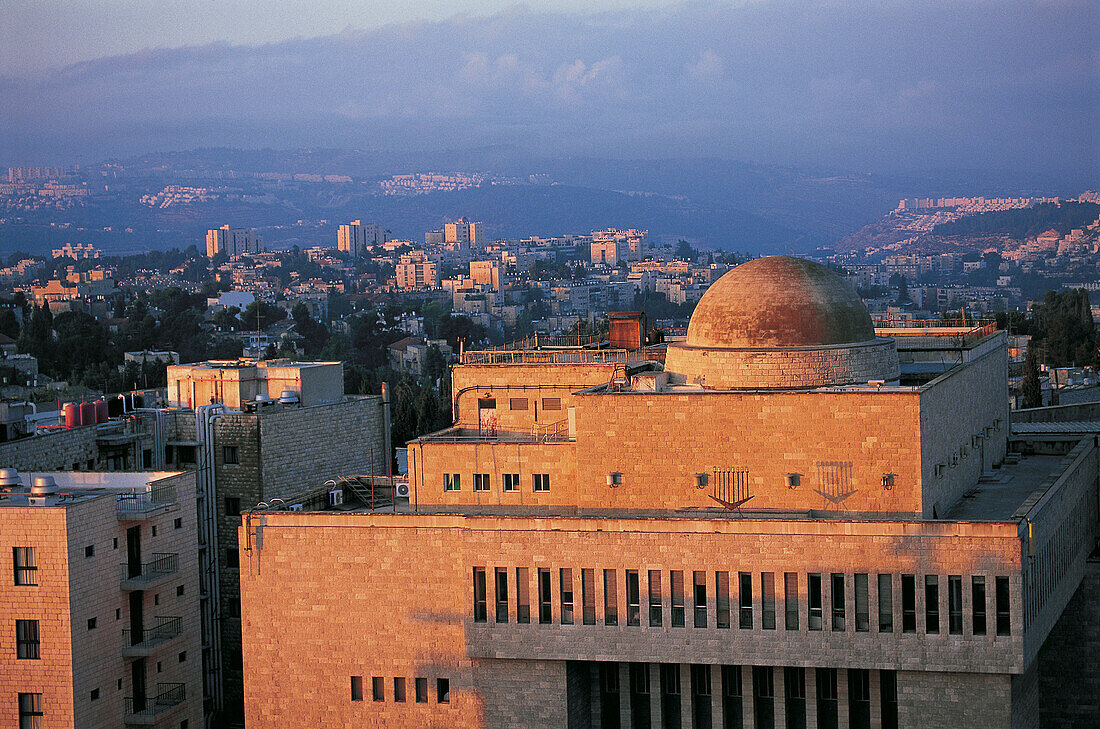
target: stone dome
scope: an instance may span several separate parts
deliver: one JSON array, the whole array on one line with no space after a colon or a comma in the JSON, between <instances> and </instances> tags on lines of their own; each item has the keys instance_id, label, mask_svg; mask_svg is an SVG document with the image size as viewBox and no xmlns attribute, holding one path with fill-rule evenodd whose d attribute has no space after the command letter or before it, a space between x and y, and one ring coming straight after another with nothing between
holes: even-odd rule
<instances>
[{"instance_id":1,"label":"stone dome","mask_svg":"<svg viewBox=\"0 0 1100 729\"><path fill-rule=\"evenodd\" d=\"M856 293L838 274L815 262L786 256L772 256L751 261L738 266L723 276L709 288L699 302L691 318L685 344L698 347L795 347L829 345L869 341L876 337L868 311Z\"/></svg>"}]
</instances>

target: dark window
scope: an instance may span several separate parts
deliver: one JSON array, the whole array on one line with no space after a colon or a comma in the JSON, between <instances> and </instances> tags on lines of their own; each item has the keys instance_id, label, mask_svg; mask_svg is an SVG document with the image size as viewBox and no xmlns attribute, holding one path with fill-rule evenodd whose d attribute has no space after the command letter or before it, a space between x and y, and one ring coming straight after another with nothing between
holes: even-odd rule
<instances>
[{"instance_id":1,"label":"dark window","mask_svg":"<svg viewBox=\"0 0 1100 729\"><path fill-rule=\"evenodd\" d=\"M603 570L605 601L605 625L613 626L618 624L618 611L616 581L616 570Z\"/></svg>"},{"instance_id":2,"label":"dark window","mask_svg":"<svg viewBox=\"0 0 1100 729\"><path fill-rule=\"evenodd\" d=\"M897 683L896 672L891 670L879 670L881 729L898 729L898 716Z\"/></svg>"},{"instance_id":3,"label":"dark window","mask_svg":"<svg viewBox=\"0 0 1100 729\"><path fill-rule=\"evenodd\" d=\"M363 701L363 684L361 676L351 676L350 679L351 701Z\"/></svg>"},{"instance_id":4,"label":"dark window","mask_svg":"<svg viewBox=\"0 0 1100 729\"><path fill-rule=\"evenodd\" d=\"M173 523L174 529L181 529L182 527L182 518L175 518ZM117 544L116 547L117 549Z\"/></svg>"},{"instance_id":5,"label":"dark window","mask_svg":"<svg viewBox=\"0 0 1100 729\"><path fill-rule=\"evenodd\" d=\"M495 568L495 592L496 604L495 619L497 623L508 623L508 587L507 568Z\"/></svg>"},{"instance_id":6,"label":"dark window","mask_svg":"<svg viewBox=\"0 0 1100 729\"><path fill-rule=\"evenodd\" d=\"M151 470L152 466L152 449L144 449L142 455L143 465L143 469L147 470Z\"/></svg>"},{"instance_id":7,"label":"dark window","mask_svg":"<svg viewBox=\"0 0 1100 729\"><path fill-rule=\"evenodd\" d=\"M833 573L831 577L832 630L837 631L842 631L846 630L845 610L845 587L843 574Z\"/></svg>"},{"instance_id":8,"label":"dark window","mask_svg":"<svg viewBox=\"0 0 1100 729\"><path fill-rule=\"evenodd\" d=\"M240 516L240 499L236 497L227 497L224 499L225 513L227 517Z\"/></svg>"},{"instance_id":9,"label":"dark window","mask_svg":"<svg viewBox=\"0 0 1100 729\"><path fill-rule=\"evenodd\" d=\"M497 406L495 398L478 398L478 405L479 409L496 409Z\"/></svg>"},{"instance_id":10,"label":"dark window","mask_svg":"<svg viewBox=\"0 0 1100 729\"><path fill-rule=\"evenodd\" d=\"M649 664L645 663L630 663L631 692L635 694L644 695L650 694L650 679Z\"/></svg>"},{"instance_id":11,"label":"dark window","mask_svg":"<svg viewBox=\"0 0 1100 729\"><path fill-rule=\"evenodd\" d=\"M155 525L151 526L151 536L156 538L157 534L157 527L158 526Z\"/></svg>"},{"instance_id":12,"label":"dark window","mask_svg":"<svg viewBox=\"0 0 1100 729\"><path fill-rule=\"evenodd\" d=\"M428 703L428 682L427 678L421 677L416 677L414 680L415 703Z\"/></svg>"},{"instance_id":13,"label":"dark window","mask_svg":"<svg viewBox=\"0 0 1100 729\"><path fill-rule=\"evenodd\" d=\"M869 632L869 594L868 575L864 573L854 575L855 611L856 632Z\"/></svg>"},{"instance_id":14,"label":"dark window","mask_svg":"<svg viewBox=\"0 0 1100 729\"><path fill-rule=\"evenodd\" d=\"M663 621L662 587L661 580L661 572L658 570L650 570L648 573L648 587L649 595L648 599L649 607L649 625L652 627L658 627L662 625Z\"/></svg>"},{"instance_id":15,"label":"dark window","mask_svg":"<svg viewBox=\"0 0 1100 729\"><path fill-rule=\"evenodd\" d=\"M685 601L683 572L678 570L670 571L670 580L671 598L670 602L671 614L671 627L684 627L685 623Z\"/></svg>"},{"instance_id":16,"label":"dark window","mask_svg":"<svg viewBox=\"0 0 1100 729\"><path fill-rule=\"evenodd\" d=\"M100 697L100 692L99 688L91 689L90 696L90 701L97 701Z\"/></svg>"},{"instance_id":17,"label":"dark window","mask_svg":"<svg viewBox=\"0 0 1100 729\"><path fill-rule=\"evenodd\" d=\"M395 677L393 680L393 701L399 703L404 703L406 700L406 685L404 677Z\"/></svg>"},{"instance_id":18,"label":"dark window","mask_svg":"<svg viewBox=\"0 0 1100 729\"><path fill-rule=\"evenodd\" d=\"M996 616L996 628L998 636L1005 636L1010 635L1011 631L1010 616L1010 602L1009 581L1007 577L995 577L995 584Z\"/></svg>"},{"instance_id":19,"label":"dark window","mask_svg":"<svg viewBox=\"0 0 1100 729\"><path fill-rule=\"evenodd\" d=\"M694 618L694 627L699 628L707 628L707 608L706 573L702 571L693 571L693 578Z\"/></svg>"},{"instance_id":20,"label":"dark window","mask_svg":"<svg viewBox=\"0 0 1100 729\"><path fill-rule=\"evenodd\" d=\"M529 572L528 568L516 568L516 575L517 623L525 624L530 622Z\"/></svg>"},{"instance_id":21,"label":"dark window","mask_svg":"<svg viewBox=\"0 0 1100 729\"><path fill-rule=\"evenodd\" d=\"M660 664L662 720L662 726L671 729L680 729L682 708L679 664Z\"/></svg>"},{"instance_id":22,"label":"dark window","mask_svg":"<svg viewBox=\"0 0 1100 729\"><path fill-rule=\"evenodd\" d=\"M788 630L798 630L799 625L798 588L798 577L797 573L785 573L784 578L785 600L785 628Z\"/></svg>"},{"instance_id":23,"label":"dark window","mask_svg":"<svg viewBox=\"0 0 1100 729\"><path fill-rule=\"evenodd\" d=\"M786 729L806 729L806 698L805 669L798 667L786 667L784 671L784 684L786 725Z\"/></svg>"},{"instance_id":24,"label":"dark window","mask_svg":"<svg viewBox=\"0 0 1100 729\"><path fill-rule=\"evenodd\" d=\"M88 630L93 630L97 628L97 618L94 617L87 620L87 626Z\"/></svg>"},{"instance_id":25,"label":"dark window","mask_svg":"<svg viewBox=\"0 0 1100 729\"><path fill-rule=\"evenodd\" d=\"M437 703L441 704L445 704L449 703L450 697L449 679L445 678L437 678Z\"/></svg>"},{"instance_id":26,"label":"dark window","mask_svg":"<svg viewBox=\"0 0 1100 729\"><path fill-rule=\"evenodd\" d=\"M939 633L939 593L938 576L934 575L926 575L925 580L926 633L933 634Z\"/></svg>"},{"instance_id":27,"label":"dark window","mask_svg":"<svg viewBox=\"0 0 1100 729\"><path fill-rule=\"evenodd\" d=\"M444 483L443 487L444 491L460 491L461 487L460 485L461 481L460 474L443 474Z\"/></svg>"},{"instance_id":28,"label":"dark window","mask_svg":"<svg viewBox=\"0 0 1100 729\"><path fill-rule=\"evenodd\" d=\"M490 491L490 474L474 474L473 491L477 492L480 491Z\"/></svg>"},{"instance_id":29,"label":"dark window","mask_svg":"<svg viewBox=\"0 0 1100 729\"><path fill-rule=\"evenodd\" d=\"M183 596L185 593L185 586L183 585L179 585L176 589L176 596Z\"/></svg>"},{"instance_id":30,"label":"dark window","mask_svg":"<svg viewBox=\"0 0 1100 729\"><path fill-rule=\"evenodd\" d=\"M502 475L502 491L507 492L514 492L519 490L519 474L507 473Z\"/></svg>"},{"instance_id":31,"label":"dark window","mask_svg":"<svg viewBox=\"0 0 1100 729\"><path fill-rule=\"evenodd\" d=\"M532 476L533 492L550 492L550 474L533 474Z\"/></svg>"},{"instance_id":32,"label":"dark window","mask_svg":"<svg viewBox=\"0 0 1100 729\"><path fill-rule=\"evenodd\" d=\"M911 633L916 631L916 625L915 586L915 575L901 575L902 601L902 628L904 633Z\"/></svg>"},{"instance_id":33,"label":"dark window","mask_svg":"<svg viewBox=\"0 0 1100 729\"><path fill-rule=\"evenodd\" d=\"M18 586L37 586L37 569L35 547L13 547L14 584ZM40 694L25 694L29 696L40 696Z\"/></svg>"},{"instance_id":34,"label":"dark window","mask_svg":"<svg viewBox=\"0 0 1100 729\"><path fill-rule=\"evenodd\" d=\"M226 566L232 568L239 568L239 554L236 548L228 548L226 551Z\"/></svg>"},{"instance_id":35,"label":"dark window","mask_svg":"<svg viewBox=\"0 0 1100 729\"><path fill-rule=\"evenodd\" d=\"M651 725L651 713L650 678L649 665L645 663L631 663L629 669L631 726L640 729L648 729Z\"/></svg>"},{"instance_id":36,"label":"dark window","mask_svg":"<svg viewBox=\"0 0 1100 729\"><path fill-rule=\"evenodd\" d=\"M174 463L174 447L170 445L165 445L165 462L169 464Z\"/></svg>"},{"instance_id":37,"label":"dark window","mask_svg":"<svg viewBox=\"0 0 1100 729\"><path fill-rule=\"evenodd\" d=\"M117 550L119 545L119 541L117 537L113 539L113 549ZM178 519L175 521L182 523L182 519Z\"/></svg>"},{"instance_id":38,"label":"dark window","mask_svg":"<svg viewBox=\"0 0 1100 729\"><path fill-rule=\"evenodd\" d=\"M186 651L183 651L178 654L178 663L182 663L186 662L187 658L187 654Z\"/></svg>"},{"instance_id":39,"label":"dark window","mask_svg":"<svg viewBox=\"0 0 1100 729\"><path fill-rule=\"evenodd\" d=\"M560 398L542 398L543 411L561 411L561 402Z\"/></svg>"},{"instance_id":40,"label":"dark window","mask_svg":"<svg viewBox=\"0 0 1100 729\"><path fill-rule=\"evenodd\" d=\"M384 701L384 679L381 677L372 677L372 697L373 701L378 702Z\"/></svg>"},{"instance_id":41,"label":"dark window","mask_svg":"<svg viewBox=\"0 0 1100 729\"><path fill-rule=\"evenodd\" d=\"M626 601L627 605L626 626L640 626L640 588L639 575L637 570L626 570L625 574L626 580Z\"/></svg>"},{"instance_id":42,"label":"dark window","mask_svg":"<svg viewBox=\"0 0 1100 729\"><path fill-rule=\"evenodd\" d=\"M893 611L892 588L892 576L888 574L878 574L878 610L879 614L878 619L880 632L893 632Z\"/></svg>"},{"instance_id":43,"label":"dark window","mask_svg":"<svg viewBox=\"0 0 1100 729\"><path fill-rule=\"evenodd\" d=\"M484 567L473 567L473 610L475 622L486 622L487 614L486 576Z\"/></svg>"},{"instance_id":44,"label":"dark window","mask_svg":"<svg viewBox=\"0 0 1100 729\"><path fill-rule=\"evenodd\" d=\"M610 729L618 729L620 724L619 669L618 663L599 663L599 690L600 726Z\"/></svg>"},{"instance_id":45,"label":"dark window","mask_svg":"<svg viewBox=\"0 0 1100 729\"><path fill-rule=\"evenodd\" d=\"M89 558L94 556L95 549L94 545L90 545L85 548L85 558Z\"/></svg>"},{"instance_id":46,"label":"dark window","mask_svg":"<svg viewBox=\"0 0 1100 729\"><path fill-rule=\"evenodd\" d=\"M743 725L742 708L742 667L735 665L722 665L721 673L723 701L724 729L742 729Z\"/></svg>"},{"instance_id":47,"label":"dark window","mask_svg":"<svg viewBox=\"0 0 1100 729\"><path fill-rule=\"evenodd\" d=\"M752 629L753 625L752 606L752 575L749 573L741 572L739 575L739 627L742 629Z\"/></svg>"},{"instance_id":48,"label":"dark window","mask_svg":"<svg viewBox=\"0 0 1100 729\"><path fill-rule=\"evenodd\" d=\"M572 570L569 568L561 568L559 572L560 603L561 611L561 624L566 625L570 625L574 623L574 604Z\"/></svg>"},{"instance_id":49,"label":"dark window","mask_svg":"<svg viewBox=\"0 0 1100 729\"><path fill-rule=\"evenodd\" d=\"M821 575L819 574L808 574L808 629L812 631L818 631L822 630L823 613Z\"/></svg>"},{"instance_id":50,"label":"dark window","mask_svg":"<svg viewBox=\"0 0 1100 729\"><path fill-rule=\"evenodd\" d=\"M595 625L596 621L596 611L594 577L594 569L581 569L581 576L582 598L582 622L586 625Z\"/></svg>"},{"instance_id":51,"label":"dark window","mask_svg":"<svg viewBox=\"0 0 1100 729\"><path fill-rule=\"evenodd\" d=\"M40 659L40 651L39 620L15 620L16 630L17 659Z\"/></svg>"},{"instance_id":52,"label":"dark window","mask_svg":"<svg viewBox=\"0 0 1100 729\"><path fill-rule=\"evenodd\" d=\"M838 702L837 669L833 668L816 668L816 675L818 725L819 729L838 729Z\"/></svg>"},{"instance_id":53,"label":"dark window","mask_svg":"<svg viewBox=\"0 0 1100 729\"><path fill-rule=\"evenodd\" d=\"M865 669L848 669L848 684L849 716L851 729L870 729L870 692L869 671Z\"/></svg>"},{"instance_id":54,"label":"dark window","mask_svg":"<svg viewBox=\"0 0 1100 729\"><path fill-rule=\"evenodd\" d=\"M716 626L721 629L726 629L730 628L731 622L731 610L729 586L729 573L725 571L720 571L715 573L716 601Z\"/></svg>"},{"instance_id":55,"label":"dark window","mask_svg":"<svg viewBox=\"0 0 1100 729\"><path fill-rule=\"evenodd\" d=\"M772 667L762 666L754 666L752 671L753 677L753 691L755 722L756 729L772 729L774 725L774 676Z\"/></svg>"},{"instance_id":56,"label":"dark window","mask_svg":"<svg viewBox=\"0 0 1100 729\"><path fill-rule=\"evenodd\" d=\"M238 446L223 446L223 460L225 464L239 464L239 450Z\"/></svg>"},{"instance_id":57,"label":"dark window","mask_svg":"<svg viewBox=\"0 0 1100 729\"><path fill-rule=\"evenodd\" d=\"M691 665L692 707L692 729L712 729L711 671L709 665Z\"/></svg>"},{"instance_id":58,"label":"dark window","mask_svg":"<svg viewBox=\"0 0 1100 729\"><path fill-rule=\"evenodd\" d=\"M762 628L766 630L775 630L776 626L775 604L774 573L761 573L761 589L762 609L761 613L762 621Z\"/></svg>"},{"instance_id":59,"label":"dark window","mask_svg":"<svg viewBox=\"0 0 1100 729\"><path fill-rule=\"evenodd\" d=\"M987 630L986 625L986 585L984 576L974 576L972 580L973 633L975 635L985 635Z\"/></svg>"},{"instance_id":60,"label":"dark window","mask_svg":"<svg viewBox=\"0 0 1100 729\"><path fill-rule=\"evenodd\" d=\"M962 587L961 576L948 576L949 634L962 634Z\"/></svg>"},{"instance_id":61,"label":"dark window","mask_svg":"<svg viewBox=\"0 0 1100 729\"><path fill-rule=\"evenodd\" d=\"M528 400L525 398L510 398L509 402L510 410L528 410Z\"/></svg>"},{"instance_id":62,"label":"dark window","mask_svg":"<svg viewBox=\"0 0 1100 729\"><path fill-rule=\"evenodd\" d=\"M538 578L539 624L548 624L552 622L551 587L551 577L549 568L538 568Z\"/></svg>"},{"instance_id":63,"label":"dark window","mask_svg":"<svg viewBox=\"0 0 1100 729\"><path fill-rule=\"evenodd\" d=\"M193 464L196 462L196 450L195 446L185 445L179 445L177 448L178 459L180 463Z\"/></svg>"},{"instance_id":64,"label":"dark window","mask_svg":"<svg viewBox=\"0 0 1100 729\"><path fill-rule=\"evenodd\" d=\"M44 716L42 705L42 693L19 693L18 698L19 720L19 729L44 729L46 723L40 717Z\"/></svg>"}]
</instances>

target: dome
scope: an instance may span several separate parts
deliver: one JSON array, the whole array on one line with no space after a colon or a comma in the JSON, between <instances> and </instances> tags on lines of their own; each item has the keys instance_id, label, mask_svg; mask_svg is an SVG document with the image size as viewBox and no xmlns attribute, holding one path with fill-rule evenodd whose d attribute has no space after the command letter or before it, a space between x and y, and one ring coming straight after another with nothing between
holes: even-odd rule
<instances>
[{"instance_id":1,"label":"dome","mask_svg":"<svg viewBox=\"0 0 1100 729\"><path fill-rule=\"evenodd\" d=\"M838 274L815 262L786 256L772 256L751 261L736 267L713 284L700 300L691 318L685 344L696 347L755 348L820 346L870 341L876 337L868 311L856 293Z\"/></svg>"}]
</instances>

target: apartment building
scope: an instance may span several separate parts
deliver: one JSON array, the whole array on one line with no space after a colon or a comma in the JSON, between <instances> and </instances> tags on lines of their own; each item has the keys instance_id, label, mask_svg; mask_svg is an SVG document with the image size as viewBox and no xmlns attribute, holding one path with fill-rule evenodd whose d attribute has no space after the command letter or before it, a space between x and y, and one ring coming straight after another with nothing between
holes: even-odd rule
<instances>
[{"instance_id":1,"label":"apartment building","mask_svg":"<svg viewBox=\"0 0 1100 729\"><path fill-rule=\"evenodd\" d=\"M223 253L231 257L247 253L260 253L263 249L263 240L253 229L233 228L227 224L215 229L208 230L206 238L206 256L212 258Z\"/></svg>"}]
</instances>

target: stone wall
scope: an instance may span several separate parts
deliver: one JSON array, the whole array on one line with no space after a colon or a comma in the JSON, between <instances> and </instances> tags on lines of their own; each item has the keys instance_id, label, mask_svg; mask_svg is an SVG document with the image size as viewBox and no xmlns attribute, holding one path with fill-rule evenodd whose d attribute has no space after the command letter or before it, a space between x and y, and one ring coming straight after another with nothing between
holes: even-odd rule
<instances>
[{"instance_id":1,"label":"stone wall","mask_svg":"<svg viewBox=\"0 0 1100 729\"><path fill-rule=\"evenodd\" d=\"M480 412L483 425L493 418L499 429L529 431L536 425L544 426L566 418L569 407L577 404L573 392L610 382L615 368L614 364L533 364L479 364L457 365L452 367L452 391L457 404L455 410L457 423L466 427L477 427L479 420L478 399L486 395L495 399L497 408ZM546 397L560 399L560 409L547 411L543 401ZM524 402L511 403L513 398Z\"/></svg>"},{"instance_id":2,"label":"stone wall","mask_svg":"<svg viewBox=\"0 0 1100 729\"><path fill-rule=\"evenodd\" d=\"M0 444L0 463L5 467L13 466L21 470L38 470L43 471L66 470L94 470L99 453L96 443L96 427L80 427L71 429L58 430L47 434L7 442ZM94 465L87 467L90 461Z\"/></svg>"},{"instance_id":3,"label":"stone wall","mask_svg":"<svg viewBox=\"0 0 1100 729\"><path fill-rule=\"evenodd\" d=\"M1096 717L1100 716L1100 693L1096 690L1100 683L1100 553L1087 563L1082 582L1038 654L1039 688L1039 709L1042 726L1047 729L1084 729L1095 725Z\"/></svg>"}]
</instances>

